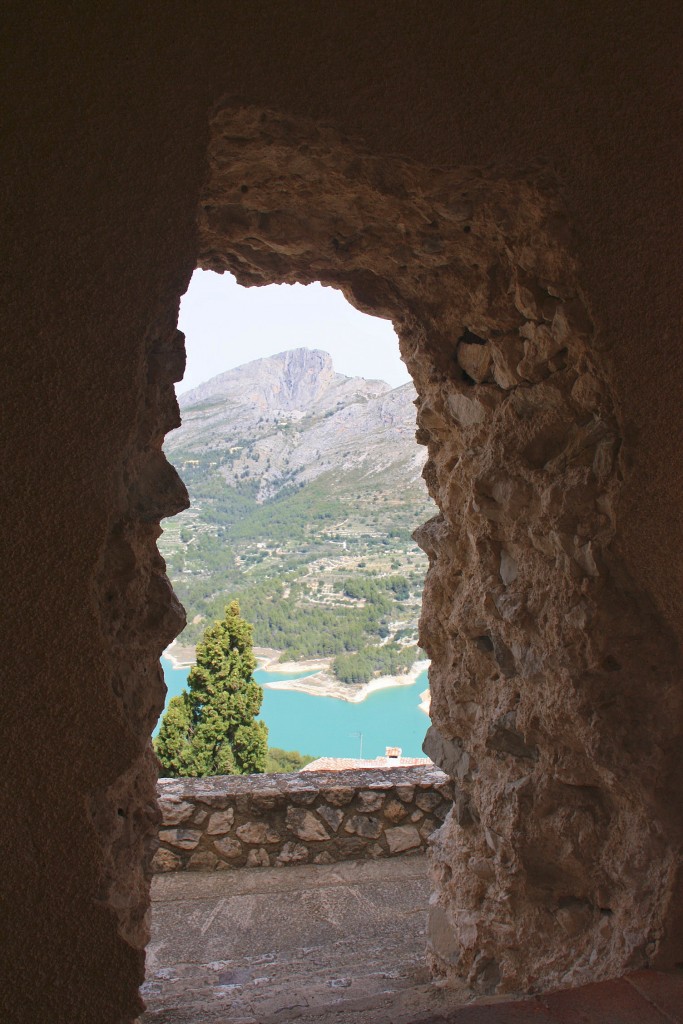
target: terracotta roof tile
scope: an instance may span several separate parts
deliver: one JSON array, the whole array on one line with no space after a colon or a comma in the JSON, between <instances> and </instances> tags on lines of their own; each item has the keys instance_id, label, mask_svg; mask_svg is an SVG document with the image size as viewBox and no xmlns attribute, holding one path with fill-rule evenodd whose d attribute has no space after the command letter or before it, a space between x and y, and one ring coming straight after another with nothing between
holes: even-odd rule
<instances>
[{"instance_id":1,"label":"terracotta roof tile","mask_svg":"<svg viewBox=\"0 0 683 1024\"><path fill-rule=\"evenodd\" d=\"M434 763L429 758L413 758L380 756L373 760L363 759L323 757L319 758L302 768L301 771L328 771L359 769L383 769L395 767L430 766Z\"/></svg>"}]
</instances>

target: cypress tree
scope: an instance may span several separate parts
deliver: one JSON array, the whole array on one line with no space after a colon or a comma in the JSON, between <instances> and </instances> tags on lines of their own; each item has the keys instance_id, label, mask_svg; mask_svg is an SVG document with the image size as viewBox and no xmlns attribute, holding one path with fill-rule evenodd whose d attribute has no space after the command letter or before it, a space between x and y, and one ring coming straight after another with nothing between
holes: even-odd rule
<instances>
[{"instance_id":1,"label":"cypress tree","mask_svg":"<svg viewBox=\"0 0 683 1024\"><path fill-rule=\"evenodd\" d=\"M252 677L256 664L252 648L252 626L241 617L238 601L233 601L226 607L224 619L215 622L205 630L203 640L197 645L196 662L188 677L188 690L171 700L163 720L155 746L163 771L171 777L261 773L265 771L268 730L264 723L256 720L263 698L263 690Z\"/></svg>"},{"instance_id":2,"label":"cypress tree","mask_svg":"<svg viewBox=\"0 0 683 1024\"><path fill-rule=\"evenodd\" d=\"M168 777L177 777L184 774L185 756L187 752L191 719L187 690L180 695L172 698L164 715L158 735L154 743L156 753L161 763L164 775Z\"/></svg>"}]
</instances>

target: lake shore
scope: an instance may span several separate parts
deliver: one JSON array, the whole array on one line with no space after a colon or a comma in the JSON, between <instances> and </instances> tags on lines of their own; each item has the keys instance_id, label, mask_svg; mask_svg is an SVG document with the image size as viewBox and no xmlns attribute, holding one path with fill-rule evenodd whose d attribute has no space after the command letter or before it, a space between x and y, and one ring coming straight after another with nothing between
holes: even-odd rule
<instances>
[{"instance_id":1,"label":"lake shore","mask_svg":"<svg viewBox=\"0 0 683 1024\"><path fill-rule=\"evenodd\" d=\"M333 659L323 657L298 661L279 661L282 652L275 649L254 647L253 651L258 663L259 668L267 671L285 673L290 672L294 673L309 672L329 672Z\"/></svg>"},{"instance_id":2,"label":"lake shore","mask_svg":"<svg viewBox=\"0 0 683 1024\"><path fill-rule=\"evenodd\" d=\"M280 680L262 684L265 688L295 691L302 692L313 696L330 697L352 703L361 703L371 694L379 690L396 687L413 685L420 674L428 668L429 660L417 661L409 671L401 674L380 676L362 684L351 684L343 683L330 672L331 659L321 659L316 662L280 663L269 660L268 665L263 667L268 670L281 672L309 670L313 673L304 678Z\"/></svg>"},{"instance_id":3,"label":"lake shore","mask_svg":"<svg viewBox=\"0 0 683 1024\"><path fill-rule=\"evenodd\" d=\"M360 703L375 691L395 687L413 685L420 674L428 668L429 660L418 660L408 672L397 675L380 676L363 684L346 684L336 678L331 671L332 658L311 659L298 662L279 662L280 652L274 649L254 647L254 652L259 668L268 671L282 673L296 673L311 672L304 678L283 679L260 684L267 688L302 692L313 696L330 697L352 703ZM179 645L175 641L162 653L176 669L189 668L195 664L195 647Z\"/></svg>"},{"instance_id":4,"label":"lake shore","mask_svg":"<svg viewBox=\"0 0 683 1024\"><path fill-rule=\"evenodd\" d=\"M162 657L170 661L174 669L190 669L196 662L196 650L194 646L190 645L180 645L177 641L173 641L162 653Z\"/></svg>"},{"instance_id":5,"label":"lake shore","mask_svg":"<svg viewBox=\"0 0 683 1024\"><path fill-rule=\"evenodd\" d=\"M422 712L429 717L430 716L431 700L431 696L430 689L428 688L420 694L421 700L419 707Z\"/></svg>"}]
</instances>

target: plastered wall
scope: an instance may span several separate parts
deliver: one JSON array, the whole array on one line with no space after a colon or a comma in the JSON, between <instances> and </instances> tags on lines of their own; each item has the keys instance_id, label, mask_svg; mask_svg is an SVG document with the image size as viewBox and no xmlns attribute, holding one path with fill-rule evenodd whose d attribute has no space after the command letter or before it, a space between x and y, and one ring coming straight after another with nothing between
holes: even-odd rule
<instances>
[{"instance_id":1,"label":"plastered wall","mask_svg":"<svg viewBox=\"0 0 683 1024\"><path fill-rule=\"evenodd\" d=\"M680 284L682 127L679 5L605 2L598 6L514 3L204 3L170 3L9 6L5 12L2 100L4 109L3 318L3 625L3 913L11 938L0 997L3 1018L12 1021L129 1021L137 1014L143 954L108 903L115 872L101 845L114 816L126 822L127 809L105 794L135 790L130 772L144 763L144 734L164 695L153 665L172 622L162 627L140 657L140 703L126 697L113 662L110 624L103 612L102 567L113 529L129 515L131 453L137 443L154 339L172 329L173 311L196 262L196 208L205 176L210 111L227 95L296 116L323 120L365 139L370 149L440 167L493 166L502 174L522 176L544 164L559 182L572 227L571 245L624 432L624 475L614 547L629 578L650 600L653 639L681 632L683 526L680 513L681 359L679 340L683 311ZM148 821L120 825L120 849L153 828L153 807ZM675 811L680 786L675 774L651 784ZM680 723L673 717L667 743L673 743Z\"/></svg>"}]
</instances>

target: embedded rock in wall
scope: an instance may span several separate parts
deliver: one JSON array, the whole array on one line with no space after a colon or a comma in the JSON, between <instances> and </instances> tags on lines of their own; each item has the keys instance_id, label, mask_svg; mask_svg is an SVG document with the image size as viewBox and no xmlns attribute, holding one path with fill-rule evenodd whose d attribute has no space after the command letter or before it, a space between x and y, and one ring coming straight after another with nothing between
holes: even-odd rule
<instances>
[{"instance_id":1,"label":"embedded rock in wall","mask_svg":"<svg viewBox=\"0 0 683 1024\"><path fill-rule=\"evenodd\" d=\"M424 478L440 512L415 535L430 559L421 623L421 643L431 657L432 731L426 749L456 781L455 805L434 843L431 960L435 973L475 993L540 990L619 974L628 968L683 959L675 939L680 832L679 799L675 784L680 733L680 655L649 597L628 576L620 559L620 487L629 462L600 336L591 320L572 253L569 221L553 177L542 168L506 177L492 169L442 171L368 154L361 145L328 129L245 108L225 108L213 119L209 179L200 209L201 267L232 272L243 285L316 280L339 287L357 308L392 319L417 389L417 440L429 449Z\"/></svg>"}]
</instances>

